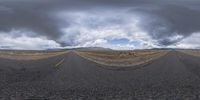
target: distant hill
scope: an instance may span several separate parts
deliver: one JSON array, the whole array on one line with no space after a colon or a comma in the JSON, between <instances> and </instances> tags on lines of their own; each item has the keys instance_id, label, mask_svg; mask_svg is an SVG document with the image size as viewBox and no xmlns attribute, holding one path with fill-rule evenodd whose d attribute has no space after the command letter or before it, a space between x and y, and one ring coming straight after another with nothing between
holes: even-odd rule
<instances>
[{"instance_id":1,"label":"distant hill","mask_svg":"<svg viewBox=\"0 0 200 100\"><path fill-rule=\"evenodd\" d=\"M94 51L95 50L113 50L109 48L97 47L82 47L80 48L75 48L75 50L88 50L86 51L90 50Z\"/></svg>"}]
</instances>

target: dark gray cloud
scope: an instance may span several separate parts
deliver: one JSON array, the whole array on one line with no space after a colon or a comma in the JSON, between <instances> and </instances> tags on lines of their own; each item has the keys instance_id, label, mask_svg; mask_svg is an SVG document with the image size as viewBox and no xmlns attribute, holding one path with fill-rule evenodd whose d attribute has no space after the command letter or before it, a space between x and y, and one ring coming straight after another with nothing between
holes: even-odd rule
<instances>
[{"instance_id":1,"label":"dark gray cloud","mask_svg":"<svg viewBox=\"0 0 200 100\"><path fill-rule=\"evenodd\" d=\"M100 6L119 5L127 4L130 0L127 0L123 2L120 0L109 0L111 1L103 0L79 0L77 1L71 0L24 0L1 0L0 3L0 31L5 31L5 32L9 31L13 29L23 29L32 31L38 34L35 35L42 35L46 36L51 39L56 39L62 36L62 32L60 30L61 25L63 25L61 21L55 18L54 13L55 12L61 10L71 11L72 10L81 10L86 9L86 10L92 7ZM139 0L135 1L133 2L135 3L139 3ZM65 22L65 24L64 22L65 28L68 23ZM27 34L30 35L34 35L32 34Z\"/></svg>"},{"instance_id":2,"label":"dark gray cloud","mask_svg":"<svg viewBox=\"0 0 200 100\"><path fill-rule=\"evenodd\" d=\"M36 8L32 8L20 7L1 6L0 7L0 31L6 31L4 32L10 31L13 29L19 29L32 31L39 34L36 35L42 35L47 36L50 38L57 38L59 35L60 34L58 26L58 21L55 19L50 15L48 13ZM27 34L30 35L32 34Z\"/></svg>"},{"instance_id":3,"label":"dark gray cloud","mask_svg":"<svg viewBox=\"0 0 200 100\"><path fill-rule=\"evenodd\" d=\"M155 39L159 42L160 45L169 45L175 43L179 41L185 37L190 36L192 33L200 31L200 25L199 21L200 15L200 10L199 6L200 2L199 0L0 0L0 31L8 32L14 29L20 29L29 30L34 32L37 34L28 34L32 36L37 35L45 36L56 41L64 34L60 31L61 27L66 27L70 25L70 21L66 21L64 22L56 17L54 14L57 12L65 10L66 11L83 11L99 9L106 11L108 9L128 9L133 8L129 13L133 13L138 12L141 14L141 17L145 16L144 19L140 25L146 31ZM176 35L181 35L184 37L177 39L169 39ZM71 44L65 43L60 44L67 45ZM116 23L117 21L112 22Z\"/></svg>"},{"instance_id":4,"label":"dark gray cloud","mask_svg":"<svg viewBox=\"0 0 200 100\"><path fill-rule=\"evenodd\" d=\"M141 7L134 9L132 9L132 11L136 11L141 13L141 15L146 16L148 16L141 25L144 29L150 33L152 37L159 40L160 44L165 45L169 45L179 41L185 37L189 36L193 33L198 32L200 32L200 25L199 21L200 15L200 9L183 6L177 5L162 5L164 6L145 7L141 8ZM176 35L182 35L183 37L183 38L175 40L170 40L169 37L172 37Z\"/></svg>"}]
</instances>

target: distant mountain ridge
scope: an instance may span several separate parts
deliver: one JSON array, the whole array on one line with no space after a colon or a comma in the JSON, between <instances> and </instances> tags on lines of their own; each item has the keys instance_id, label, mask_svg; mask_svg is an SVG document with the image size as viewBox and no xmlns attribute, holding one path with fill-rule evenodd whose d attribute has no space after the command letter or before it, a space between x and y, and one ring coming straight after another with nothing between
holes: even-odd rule
<instances>
[{"instance_id":1,"label":"distant mountain ridge","mask_svg":"<svg viewBox=\"0 0 200 100\"><path fill-rule=\"evenodd\" d=\"M109 48L97 47L81 47L79 48L75 48L73 49L80 50L113 50Z\"/></svg>"}]
</instances>

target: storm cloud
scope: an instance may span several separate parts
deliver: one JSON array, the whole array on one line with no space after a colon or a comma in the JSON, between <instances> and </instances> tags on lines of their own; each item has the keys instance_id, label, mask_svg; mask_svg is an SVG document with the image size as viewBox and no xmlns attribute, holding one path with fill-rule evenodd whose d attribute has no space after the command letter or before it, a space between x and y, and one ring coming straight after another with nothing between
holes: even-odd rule
<instances>
[{"instance_id":1,"label":"storm cloud","mask_svg":"<svg viewBox=\"0 0 200 100\"><path fill-rule=\"evenodd\" d=\"M141 26L145 30L154 38L159 40L160 44L165 45L169 45L179 41L186 37L190 36L192 33L199 32L200 30L200 25L199 21L200 15L200 9L196 9L194 8L177 5L166 5L162 6L158 6L153 8L140 8L132 10L134 11L140 11L140 13L142 13L147 16L149 16L145 21ZM172 37L177 35L181 35L182 37L182 38L174 40L170 40L171 36Z\"/></svg>"},{"instance_id":2,"label":"storm cloud","mask_svg":"<svg viewBox=\"0 0 200 100\"><path fill-rule=\"evenodd\" d=\"M133 46L133 48L137 48L158 47L165 47L179 43L185 39L193 34L198 34L200 30L200 25L199 21L200 15L200 1L196 0L167 0L169 1L163 0L0 0L0 34L10 34L13 39L24 36L31 38L45 37L46 40L53 41L63 47L70 46L111 46L115 47L114 44L109 43L109 40L115 40L121 38L125 38L131 41L136 41L138 44L132 42L125 44L128 45ZM17 30L21 32L13 32ZM117 44L121 46L121 44Z\"/></svg>"}]
</instances>

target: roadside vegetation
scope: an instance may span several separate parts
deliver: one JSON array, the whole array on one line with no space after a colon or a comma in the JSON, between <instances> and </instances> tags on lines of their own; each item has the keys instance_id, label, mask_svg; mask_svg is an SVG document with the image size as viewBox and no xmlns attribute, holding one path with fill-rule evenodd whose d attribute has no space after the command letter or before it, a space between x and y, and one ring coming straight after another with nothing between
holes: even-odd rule
<instances>
[{"instance_id":1,"label":"roadside vegetation","mask_svg":"<svg viewBox=\"0 0 200 100\"><path fill-rule=\"evenodd\" d=\"M40 51L28 50L0 50L0 58L12 59L17 60L34 60L46 58L62 54L66 52L66 50L44 50Z\"/></svg>"},{"instance_id":2,"label":"roadside vegetation","mask_svg":"<svg viewBox=\"0 0 200 100\"><path fill-rule=\"evenodd\" d=\"M165 50L143 50L127 51L121 51L105 50L99 50L94 51L79 51L76 53L83 57L87 59L95 62L98 63L110 66L132 66L142 64L150 61L160 57L164 55L169 51Z\"/></svg>"},{"instance_id":3,"label":"roadside vegetation","mask_svg":"<svg viewBox=\"0 0 200 100\"><path fill-rule=\"evenodd\" d=\"M196 56L200 57L200 50L198 49L187 49L183 50L178 50L181 52L189 55Z\"/></svg>"}]
</instances>

